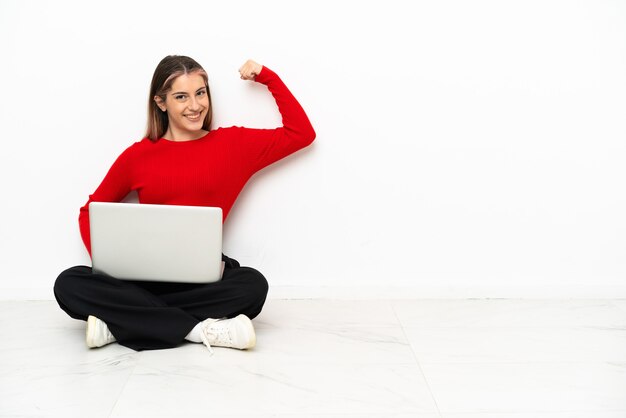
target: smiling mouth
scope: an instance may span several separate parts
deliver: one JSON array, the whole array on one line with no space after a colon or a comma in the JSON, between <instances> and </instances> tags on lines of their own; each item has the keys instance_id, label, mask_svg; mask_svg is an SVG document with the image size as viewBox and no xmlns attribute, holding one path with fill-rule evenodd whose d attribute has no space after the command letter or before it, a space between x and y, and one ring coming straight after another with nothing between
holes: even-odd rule
<instances>
[{"instance_id":1,"label":"smiling mouth","mask_svg":"<svg viewBox=\"0 0 626 418\"><path fill-rule=\"evenodd\" d=\"M184 116L191 121L195 121L193 122L200 120L201 116L201 112L198 113L185 115Z\"/></svg>"}]
</instances>

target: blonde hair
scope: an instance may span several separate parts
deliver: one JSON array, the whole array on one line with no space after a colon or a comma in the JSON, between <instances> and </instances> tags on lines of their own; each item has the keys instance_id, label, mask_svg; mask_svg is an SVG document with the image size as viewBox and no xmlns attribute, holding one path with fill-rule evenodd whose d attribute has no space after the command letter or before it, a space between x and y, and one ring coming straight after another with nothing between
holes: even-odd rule
<instances>
[{"instance_id":1,"label":"blonde hair","mask_svg":"<svg viewBox=\"0 0 626 418\"><path fill-rule=\"evenodd\" d=\"M148 114L147 127L145 137L155 141L163 136L167 130L169 122L167 113L163 111L158 107L154 99L156 95L165 101L167 94L176 78L182 75L196 73L201 75L204 80L207 92L209 103L209 108L203 122L202 129L210 131L212 119L212 105L210 92L208 84L208 76L204 69L196 61L189 57L176 55L170 55L162 59L155 69L151 83L148 104Z\"/></svg>"}]
</instances>

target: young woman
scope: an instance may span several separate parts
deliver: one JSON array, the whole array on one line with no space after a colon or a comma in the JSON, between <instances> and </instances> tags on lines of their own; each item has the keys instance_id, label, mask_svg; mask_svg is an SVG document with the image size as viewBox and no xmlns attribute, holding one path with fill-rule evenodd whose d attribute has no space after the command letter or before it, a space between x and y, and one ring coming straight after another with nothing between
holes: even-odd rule
<instances>
[{"instance_id":1,"label":"young woman","mask_svg":"<svg viewBox=\"0 0 626 418\"><path fill-rule=\"evenodd\" d=\"M147 133L142 140L131 145L117 158L100 185L80 210L79 223L82 240L91 255L88 204L93 201L120 202L129 192L136 190L140 203L222 207L224 220L238 195L250 177L259 170L310 144L315 139L315 133L303 109L278 76L268 68L248 59L239 70L241 79L255 81L266 85L275 99L285 125L275 129L255 129L240 127L211 129L212 106L207 74L197 62L186 56L167 56L158 65L153 76L149 96ZM179 284L122 280L94 273L89 266L75 266L62 272L54 284L54 294L61 308L73 318L87 321L86 342L89 347L99 347L115 341L134 350L171 348L187 341L203 343L211 350L211 345L244 349L254 347L256 340L254 329L250 320L259 314L266 299L268 284L263 275L255 269L243 267L235 260L224 256L225 267L222 280L208 284Z\"/></svg>"}]
</instances>

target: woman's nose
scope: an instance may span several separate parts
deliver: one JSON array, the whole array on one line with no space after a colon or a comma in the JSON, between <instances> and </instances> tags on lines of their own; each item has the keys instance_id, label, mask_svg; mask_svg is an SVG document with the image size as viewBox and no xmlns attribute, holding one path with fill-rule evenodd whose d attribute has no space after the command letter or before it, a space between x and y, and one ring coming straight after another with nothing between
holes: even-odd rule
<instances>
[{"instance_id":1,"label":"woman's nose","mask_svg":"<svg viewBox=\"0 0 626 418\"><path fill-rule=\"evenodd\" d=\"M193 96L192 96L188 106L190 110L198 110L200 106L199 107L199 102L197 98Z\"/></svg>"}]
</instances>

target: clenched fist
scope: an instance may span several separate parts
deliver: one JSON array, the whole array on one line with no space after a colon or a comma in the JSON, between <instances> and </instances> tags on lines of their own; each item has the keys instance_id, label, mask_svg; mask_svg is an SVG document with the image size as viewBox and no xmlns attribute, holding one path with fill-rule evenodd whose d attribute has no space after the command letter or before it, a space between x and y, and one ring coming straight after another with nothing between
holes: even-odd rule
<instances>
[{"instance_id":1,"label":"clenched fist","mask_svg":"<svg viewBox=\"0 0 626 418\"><path fill-rule=\"evenodd\" d=\"M261 72L263 65L259 64L254 61L249 59L239 68L240 78L243 80L254 80L257 75Z\"/></svg>"}]
</instances>

